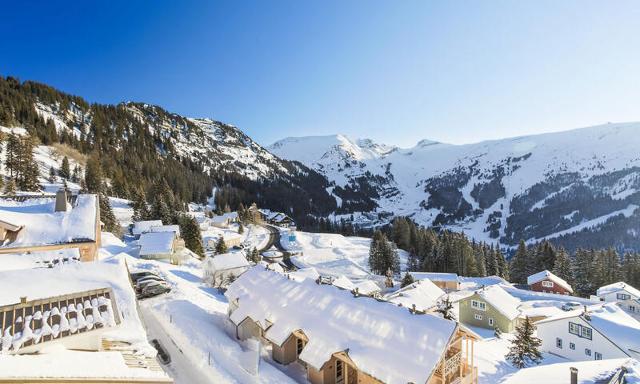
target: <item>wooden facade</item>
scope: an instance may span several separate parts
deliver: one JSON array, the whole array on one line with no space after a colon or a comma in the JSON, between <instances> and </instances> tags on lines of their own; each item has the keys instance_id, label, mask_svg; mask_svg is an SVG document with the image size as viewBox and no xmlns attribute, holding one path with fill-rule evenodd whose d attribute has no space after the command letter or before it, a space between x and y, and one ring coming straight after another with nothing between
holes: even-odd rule
<instances>
[{"instance_id":1,"label":"wooden facade","mask_svg":"<svg viewBox=\"0 0 640 384\"><path fill-rule=\"evenodd\" d=\"M551 278L547 278L530 285L529 287L531 291L550 293L566 295L572 294L572 291L569 290L556 282Z\"/></svg>"}]
</instances>

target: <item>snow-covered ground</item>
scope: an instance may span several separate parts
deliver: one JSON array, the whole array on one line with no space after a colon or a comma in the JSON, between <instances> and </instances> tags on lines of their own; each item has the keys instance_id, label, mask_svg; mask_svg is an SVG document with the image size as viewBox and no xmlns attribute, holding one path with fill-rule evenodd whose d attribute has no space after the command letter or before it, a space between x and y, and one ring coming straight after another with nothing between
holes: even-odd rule
<instances>
[{"instance_id":1,"label":"snow-covered ground","mask_svg":"<svg viewBox=\"0 0 640 384\"><path fill-rule=\"evenodd\" d=\"M289 250L302 253L291 257L295 264L302 267L315 267L320 274L337 277L343 275L355 279L364 278L371 275L368 265L369 250L371 239L367 238L351 236L343 236L338 234L295 232L296 242L290 243L285 231L282 235L282 245ZM406 265L408 254L402 250L398 250L402 268Z\"/></svg>"}]
</instances>

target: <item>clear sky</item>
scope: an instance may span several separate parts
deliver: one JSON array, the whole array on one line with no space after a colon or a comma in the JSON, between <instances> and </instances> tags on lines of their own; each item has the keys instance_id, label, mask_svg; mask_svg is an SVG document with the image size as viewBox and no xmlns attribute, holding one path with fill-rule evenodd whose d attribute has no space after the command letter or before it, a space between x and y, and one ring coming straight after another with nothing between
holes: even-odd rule
<instances>
[{"instance_id":1,"label":"clear sky","mask_svg":"<svg viewBox=\"0 0 640 384\"><path fill-rule=\"evenodd\" d=\"M113 103L129 100L150 102L184 115L212 118L234 124L265 145L283 137L341 133L409 147L424 138L456 143L559 130L603 123L640 120L640 2L636 1L390 1L299 1L129 1L15 1L2 3L0 29L0 74L44 82L94 102Z\"/></svg>"}]
</instances>

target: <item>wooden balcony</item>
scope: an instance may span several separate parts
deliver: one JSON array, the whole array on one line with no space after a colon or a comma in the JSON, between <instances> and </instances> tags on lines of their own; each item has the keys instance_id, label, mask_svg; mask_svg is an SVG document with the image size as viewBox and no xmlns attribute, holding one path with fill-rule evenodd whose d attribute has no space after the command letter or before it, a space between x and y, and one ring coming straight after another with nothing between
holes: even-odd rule
<instances>
[{"instance_id":1,"label":"wooden balcony","mask_svg":"<svg viewBox=\"0 0 640 384\"><path fill-rule=\"evenodd\" d=\"M477 368L471 366L465 362L462 355L462 351L451 351L452 353L447 356L444 362L439 365L435 372L434 376L435 380L434 383L443 384L473 384L477 383Z\"/></svg>"}]
</instances>

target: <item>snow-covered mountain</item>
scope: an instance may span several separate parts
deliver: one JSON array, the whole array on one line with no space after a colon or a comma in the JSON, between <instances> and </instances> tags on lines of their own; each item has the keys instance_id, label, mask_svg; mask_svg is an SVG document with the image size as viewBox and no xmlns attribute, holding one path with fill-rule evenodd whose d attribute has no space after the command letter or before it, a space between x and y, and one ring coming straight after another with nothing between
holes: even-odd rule
<instances>
[{"instance_id":1,"label":"snow-covered mountain","mask_svg":"<svg viewBox=\"0 0 640 384\"><path fill-rule=\"evenodd\" d=\"M478 240L499 241L504 245L514 246L522 238L531 242L550 237L570 248L609 245L637 248L640 220L640 122L604 125L561 132L489 141L465 145L453 145L424 140L412 148L404 149L374 143L370 140L351 140L341 135L321 137L287 138L267 148L281 158L300 161L324 174L334 184L332 192L342 205L338 212L349 217L355 211L354 220L371 224L382 223L397 215L411 216L419 223L464 231Z\"/></svg>"}]
</instances>

